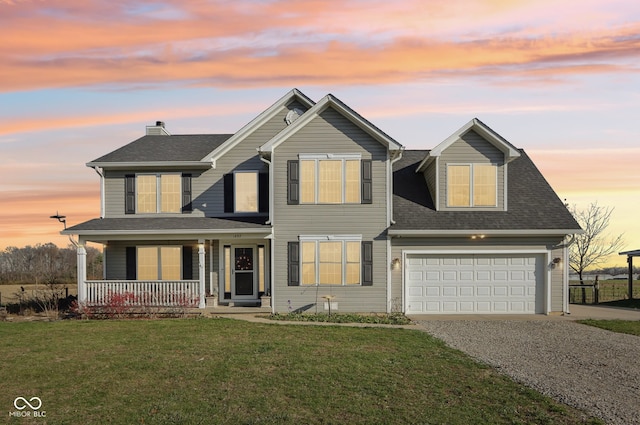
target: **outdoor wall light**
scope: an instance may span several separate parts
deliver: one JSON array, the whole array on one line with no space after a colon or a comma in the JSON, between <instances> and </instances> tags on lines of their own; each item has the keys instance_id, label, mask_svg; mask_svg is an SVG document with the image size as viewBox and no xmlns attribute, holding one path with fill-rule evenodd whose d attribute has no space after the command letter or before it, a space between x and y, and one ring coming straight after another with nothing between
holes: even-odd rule
<instances>
[{"instance_id":1,"label":"outdoor wall light","mask_svg":"<svg viewBox=\"0 0 640 425\"><path fill-rule=\"evenodd\" d=\"M553 263L557 265L558 264L560 264L562 260L561 259L560 257L557 257L553 259Z\"/></svg>"},{"instance_id":2,"label":"outdoor wall light","mask_svg":"<svg viewBox=\"0 0 640 425\"><path fill-rule=\"evenodd\" d=\"M399 270L400 268L401 262L399 258L396 258L392 260L391 264L392 270Z\"/></svg>"}]
</instances>

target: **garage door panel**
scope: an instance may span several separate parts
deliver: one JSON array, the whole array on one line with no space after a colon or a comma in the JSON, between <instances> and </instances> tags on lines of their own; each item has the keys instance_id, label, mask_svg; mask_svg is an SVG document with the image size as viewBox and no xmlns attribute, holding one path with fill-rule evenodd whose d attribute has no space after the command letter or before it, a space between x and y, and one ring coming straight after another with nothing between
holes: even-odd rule
<instances>
[{"instance_id":1,"label":"garage door panel","mask_svg":"<svg viewBox=\"0 0 640 425\"><path fill-rule=\"evenodd\" d=\"M477 271L476 274L476 279L479 281L490 281L491 279L491 272L489 271Z\"/></svg>"},{"instance_id":2,"label":"garage door panel","mask_svg":"<svg viewBox=\"0 0 640 425\"><path fill-rule=\"evenodd\" d=\"M494 296L499 297L503 297L507 295L508 293L508 287L506 286L494 286L493 291Z\"/></svg>"},{"instance_id":3,"label":"garage door panel","mask_svg":"<svg viewBox=\"0 0 640 425\"><path fill-rule=\"evenodd\" d=\"M474 287L472 286L461 286L459 289L459 295L462 297L473 297L474 293Z\"/></svg>"},{"instance_id":4,"label":"garage door panel","mask_svg":"<svg viewBox=\"0 0 640 425\"><path fill-rule=\"evenodd\" d=\"M539 313L543 311L544 288L544 272L543 257L539 255L433 255L409 255L406 260L407 313Z\"/></svg>"},{"instance_id":5,"label":"garage door panel","mask_svg":"<svg viewBox=\"0 0 640 425\"><path fill-rule=\"evenodd\" d=\"M524 287L522 286L511 286L510 296L524 296L526 291Z\"/></svg>"},{"instance_id":6,"label":"garage door panel","mask_svg":"<svg viewBox=\"0 0 640 425\"><path fill-rule=\"evenodd\" d=\"M487 313L491 312L491 302L476 302L476 309L478 313Z\"/></svg>"},{"instance_id":7,"label":"garage door panel","mask_svg":"<svg viewBox=\"0 0 640 425\"><path fill-rule=\"evenodd\" d=\"M457 296L457 286L445 286L443 287L442 288L442 295L445 297L453 297Z\"/></svg>"},{"instance_id":8,"label":"garage door panel","mask_svg":"<svg viewBox=\"0 0 640 425\"><path fill-rule=\"evenodd\" d=\"M477 286L477 295L480 296L491 296L491 287L489 286Z\"/></svg>"},{"instance_id":9,"label":"garage door panel","mask_svg":"<svg viewBox=\"0 0 640 425\"><path fill-rule=\"evenodd\" d=\"M474 273L473 271L461 271L460 274L460 280L463 281L473 281Z\"/></svg>"},{"instance_id":10,"label":"garage door panel","mask_svg":"<svg viewBox=\"0 0 640 425\"><path fill-rule=\"evenodd\" d=\"M503 270L493 271L493 280L496 281L507 281L508 279L508 272Z\"/></svg>"},{"instance_id":11,"label":"garage door panel","mask_svg":"<svg viewBox=\"0 0 640 425\"><path fill-rule=\"evenodd\" d=\"M455 271L446 270L442 272L442 280L445 281L457 281L458 272L456 271Z\"/></svg>"},{"instance_id":12,"label":"garage door panel","mask_svg":"<svg viewBox=\"0 0 640 425\"><path fill-rule=\"evenodd\" d=\"M466 301L468 302L460 302L458 306L460 312L466 313L470 313L474 312L475 304L475 303L471 301Z\"/></svg>"},{"instance_id":13,"label":"garage door panel","mask_svg":"<svg viewBox=\"0 0 640 425\"><path fill-rule=\"evenodd\" d=\"M426 287L425 295L428 297L439 297L441 292L439 287L435 286L437 287Z\"/></svg>"}]
</instances>

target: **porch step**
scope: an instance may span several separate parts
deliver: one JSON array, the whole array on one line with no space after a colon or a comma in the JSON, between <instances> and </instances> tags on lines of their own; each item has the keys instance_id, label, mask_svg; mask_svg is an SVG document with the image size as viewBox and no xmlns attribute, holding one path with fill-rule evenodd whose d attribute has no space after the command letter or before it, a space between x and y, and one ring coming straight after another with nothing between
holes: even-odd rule
<instances>
[{"instance_id":1,"label":"porch step","mask_svg":"<svg viewBox=\"0 0 640 425\"><path fill-rule=\"evenodd\" d=\"M201 313L201 314L206 316L210 315L223 314L268 314L272 312L271 307L256 307L234 306L228 306L221 305L214 307L207 307L203 309L195 309L193 310Z\"/></svg>"}]
</instances>

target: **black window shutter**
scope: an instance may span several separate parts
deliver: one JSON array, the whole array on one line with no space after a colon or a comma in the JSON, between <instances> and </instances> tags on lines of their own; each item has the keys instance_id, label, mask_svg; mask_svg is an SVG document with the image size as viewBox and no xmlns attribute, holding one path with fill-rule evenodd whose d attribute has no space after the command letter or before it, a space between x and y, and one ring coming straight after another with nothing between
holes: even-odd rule
<instances>
[{"instance_id":1,"label":"black window shutter","mask_svg":"<svg viewBox=\"0 0 640 425\"><path fill-rule=\"evenodd\" d=\"M259 191L258 196L259 212L265 213L269 212L269 173L258 173L259 182L258 180Z\"/></svg>"},{"instance_id":2,"label":"black window shutter","mask_svg":"<svg viewBox=\"0 0 640 425\"><path fill-rule=\"evenodd\" d=\"M193 280L193 246L182 246L182 264L183 274L182 278L186 280Z\"/></svg>"},{"instance_id":3,"label":"black window shutter","mask_svg":"<svg viewBox=\"0 0 640 425\"><path fill-rule=\"evenodd\" d=\"M299 262L300 264L299 242L288 242L288 286L300 286L300 269Z\"/></svg>"},{"instance_id":4,"label":"black window shutter","mask_svg":"<svg viewBox=\"0 0 640 425\"><path fill-rule=\"evenodd\" d=\"M126 280L137 280L137 254L136 247L134 246L132 247L126 247Z\"/></svg>"},{"instance_id":5,"label":"black window shutter","mask_svg":"<svg viewBox=\"0 0 640 425\"><path fill-rule=\"evenodd\" d=\"M234 177L233 173L223 175L224 183L224 213L230 213L234 212Z\"/></svg>"},{"instance_id":6,"label":"black window shutter","mask_svg":"<svg viewBox=\"0 0 640 425\"><path fill-rule=\"evenodd\" d=\"M372 204L372 160L361 160L361 188L362 186L361 195L361 204Z\"/></svg>"},{"instance_id":7,"label":"black window shutter","mask_svg":"<svg viewBox=\"0 0 640 425\"><path fill-rule=\"evenodd\" d=\"M291 205L295 205L299 204L299 162L296 160L287 160L288 172L287 176L288 180L287 189L287 204Z\"/></svg>"},{"instance_id":8,"label":"black window shutter","mask_svg":"<svg viewBox=\"0 0 640 425\"><path fill-rule=\"evenodd\" d=\"M182 212L192 212L192 174L182 174Z\"/></svg>"},{"instance_id":9,"label":"black window shutter","mask_svg":"<svg viewBox=\"0 0 640 425\"><path fill-rule=\"evenodd\" d=\"M373 286L373 241L362 241L362 257L361 261L362 267L362 286Z\"/></svg>"},{"instance_id":10,"label":"black window shutter","mask_svg":"<svg viewBox=\"0 0 640 425\"><path fill-rule=\"evenodd\" d=\"M125 214L135 214L135 175L125 175Z\"/></svg>"}]
</instances>

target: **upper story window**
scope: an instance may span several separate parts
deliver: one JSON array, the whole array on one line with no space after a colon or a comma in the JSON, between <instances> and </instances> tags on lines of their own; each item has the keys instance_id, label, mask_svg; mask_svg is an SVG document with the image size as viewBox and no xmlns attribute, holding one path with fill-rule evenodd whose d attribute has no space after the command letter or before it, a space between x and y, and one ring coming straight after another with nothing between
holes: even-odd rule
<instances>
[{"instance_id":1,"label":"upper story window","mask_svg":"<svg viewBox=\"0 0 640 425\"><path fill-rule=\"evenodd\" d=\"M235 212L258 212L258 172L237 172L234 174L235 178L235 197L234 195L235 203Z\"/></svg>"},{"instance_id":2,"label":"upper story window","mask_svg":"<svg viewBox=\"0 0 640 425\"><path fill-rule=\"evenodd\" d=\"M138 214L153 213L179 213L183 211L190 211L191 205L191 175L187 174L167 173L156 173L152 174L147 174L129 175L125 176L125 209L127 214L140 213Z\"/></svg>"},{"instance_id":3,"label":"upper story window","mask_svg":"<svg viewBox=\"0 0 640 425\"><path fill-rule=\"evenodd\" d=\"M256 171L247 171L239 170L223 175L224 207L224 213L267 213L269 210L269 174Z\"/></svg>"},{"instance_id":4,"label":"upper story window","mask_svg":"<svg viewBox=\"0 0 640 425\"><path fill-rule=\"evenodd\" d=\"M299 161L289 161L288 170L288 204L348 204L371 203L372 193L371 160L362 160L359 154L334 155L330 154L308 154L299 156Z\"/></svg>"},{"instance_id":5,"label":"upper story window","mask_svg":"<svg viewBox=\"0 0 640 425\"><path fill-rule=\"evenodd\" d=\"M137 213L179 213L181 210L181 176L178 174L158 174L154 175L138 175L137 208Z\"/></svg>"},{"instance_id":6,"label":"upper story window","mask_svg":"<svg viewBox=\"0 0 640 425\"><path fill-rule=\"evenodd\" d=\"M497 204L497 166L490 164L474 164L447 164L447 207L495 207Z\"/></svg>"}]
</instances>

